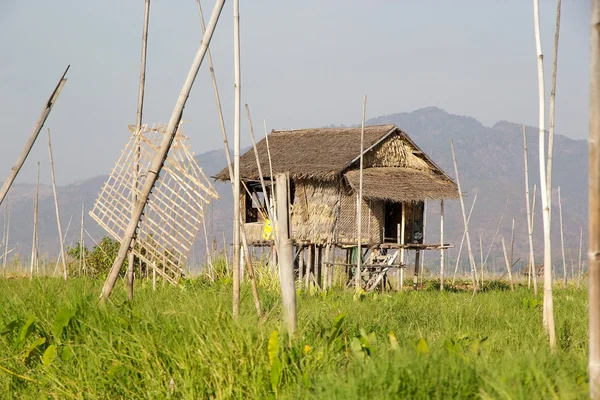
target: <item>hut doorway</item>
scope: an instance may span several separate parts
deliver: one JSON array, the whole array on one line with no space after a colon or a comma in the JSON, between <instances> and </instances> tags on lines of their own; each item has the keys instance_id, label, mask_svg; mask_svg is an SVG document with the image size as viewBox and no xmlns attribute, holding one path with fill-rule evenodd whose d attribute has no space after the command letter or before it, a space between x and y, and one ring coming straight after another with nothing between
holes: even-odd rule
<instances>
[{"instance_id":1,"label":"hut doorway","mask_svg":"<svg viewBox=\"0 0 600 400\"><path fill-rule=\"evenodd\" d=\"M403 203L389 202L385 202L384 205L385 218L384 225L384 238L383 242L391 243L390 242L396 243L398 239L399 235L398 227L402 222L402 213Z\"/></svg>"}]
</instances>

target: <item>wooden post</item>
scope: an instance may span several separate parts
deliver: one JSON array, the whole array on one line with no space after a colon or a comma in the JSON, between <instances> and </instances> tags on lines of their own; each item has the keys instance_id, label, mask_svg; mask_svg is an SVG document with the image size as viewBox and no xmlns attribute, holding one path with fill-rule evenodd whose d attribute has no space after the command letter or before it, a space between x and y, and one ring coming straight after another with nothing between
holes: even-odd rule
<instances>
[{"instance_id":1,"label":"wooden post","mask_svg":"<svg viewBox=\"0 0 600 400\"><path fill-rule=\"evenodd\" d=\"M240 227L241 232L242 246L243 254L245 254L246 265L248 270L248 275L250 279L255 307L257 314L259 318L262 316L261 305L259 297L256 279L253 267L251 255L248 250L247 237L245 233L245 228L242 223Z\"/></svg>"},{"instance_id":2,"label":"wooden post","mask_svg":"<svg viewBox=\"0 0 600 400\"><path fill-rule=\"evenodd\" d=\"M423 222L423 243L427 243L425 241L426 225L427 217L427 203L428 202L424 201ZM421 287L423 283L424 267L425 251L421 254L420 259L420 271Z\"/></svg>"},{"instance_id":3,"label":"wooden post","mask_svg":"<svg viewBox=\"0 0 600 400\"><path fill-rule=\"evenodd\" d=\"M102 298L106 301L109 297L115 284L129 249L141 216L149 197L151 191L157 179L176 133L182 114L183 110L191 89L211 39L221 11L223 7L225 0L217 0L207 29L197 53L195 57L168 124L162 141L149 168L146 180L138 198L134 215L129 224L125 232L121 241L119 251L111 269L102 291Z\"/></svg>"},{"instance_id":4,"label":"wooden post","mask_svg":"<svg viewBox=\"0 0 600 400\"><path fill-rule=\"evenodd\" d=\"M420 255L420 251L416 249L415 254L415 264L414 268L413 285L413 289L417 291L418 285L419 263Z\"/></svg>"},{"instance_id":5,"label":"wooden post","mask_svg":"<svg viewBox=\"0 0 600 400\"><path fill-rule=\"evenodd\" d=\"M307 250L307 263L305 275L306 280L305 285L306 289L309 289L311 271L312 272L313 271L314 259L314 246L313 244L309 244Z\"/></svg>"},{"instance_id":6,"label":"wooden post","mask_svg":"<svg viewBox=\"0 0 600 400\"><path fill-rule=\"evenodd\" d=\"M565 254L564 245L563 221L562 214L562 206L560 186L558 188L559 214L560 224L561 248L563 265L564 286L567 287L568 280L567 275L567 270Z\"/></svg>"},{"instance_id":7,"label":"wooden post","mask_svg":"<svg viewBox=\"0 0 600 400\"><path fill-rule=\"evenodd\" d=\"M34 200L33 227L32 252L31 257L30 276L30 280L33 276L34 272L34 267L37 267L38 263L38 218L39 196L39 186L40 168L40 164L38 161L37 166L37 175L35 196Z\"/></svg>"},{"instance_id":8,"label":"wooden post","mask_svg":"<svg viewBox=\"0 0 600 400\"><path fill-rule=\"evenodd\" d=\"M234 36L234 172L233 180L234 184L234 208L233 247L234 251L233 260L233 316L236 320L239 314L240 290L240 208L240 130L241 108L241 77L240 54L239 9L239 0L233 0Z\"/></svg>"},{"instance_id":9,"label":"wooden post","mask_svg":"<svg viewBox=\"0 0 600 400\"><path fill-rule=\"evenodd\" d=\"M468 250L474 289L476 292L478 288L477 278L477 274L471 246L470 238L468 228L468 222L467 217L465 211L464 202L460 186L459 176L458 171L454 149L453 141L451 139L451 147L452 155L456 177L462 213Z\"/></svg>"},{"instance_id":10,"label":"wooden post","mask_svg":"<svg viewBox=\"0 0 600 400\"><path fill-rule=\"evenodd\" d=\"M440 253L440 291L444 291L444 247L443 249L444 243L444 202L442 199L440 202L440 242L441 246Z\"/></svg>"},{"instance_id":11,"label":"wooden post","mask_svg":"<svg viewBox=\"0 0 600 400\"><path fill-rule=\"evenodd\" d=\"M15 165L11 169L7 178L0 189L0 205L3 202L11 186L24 163L34 144L42 128L54 105L57 102L59 95L67 80L65 77L71 65L67 66L67 67L58 83L47 102L45 104L39 119L38 120Z\"/></svg>"},{"instance_id":12,"label":"wooden post","mask_svg":"<svg viewBox=\"0 0 600 400\"><path fill-rule=\"evenodd\" d=\"M323 251L323 247L319 245L316 246L315 259L315 266L316 272L315 277L317 284L322 286L323 288L323 278L322 269L323 257L322 255Z\"/></svg>"},{"instance_id":13,"label":"wooden post","mask_svg":"<svg viewBox=\"0 0 600 400\"><path fill-rule=\"evenodd\" d=\"M60 248L60 253L59 257L63 258L62 259L63 269L63 277L66 281L68 275L66 263L66 254L64 250L64 242L61 225L60 218L60 214L58 202L58 199L55 181L55 176L53 160L53 155L52 151L50 129L48 129L48 144L50 165L52 186L53 190L55 207Z\"/></svg>"},{"instance_id":14,"label":"wooden post","mask_svg":"<svg viewBox=\"0 0 600 400\"><path fill-rule=\"evenodd\" d=\"M455 268L453 276L452 285L454 285L457 273L461 255L462 251L462 250L466 236L466 232L463 232L463 234L460 245L458 251L457 258L455 266ZM471 206L469 214L467 218L467 225L470 221L470 220L477 198L477 194L475 194L472 205Z\"/></svg>"},{"instance_id":15,"label":"wooden post","mask_svg":"<svg viewBox=\"0 0 600 400\"><path fill-rule=\"evenodd\" d=\"M302 280L304 272L304 261L305 263L304 255L305 251L304 250L304 246L301 244L299 244L299 260L298 277L298 281L299 285L298 286L301 290L302 286L303 280Z\"/></svg>"},{"instance_id":16,"label":"wooden post","mask_svg":"<svg viewBox=\"0 0 600 400\"><path fill-rule=\"evenodd\" d=\"M539 157L540 185L540 190L542 206L542 215L544 232L544 286L543 309L543 323L545 328L549 335L549 341L551 349L554 350L556 345L556 338L553 307L552 284L552 269L551 234L549 200L549 192L551 188L547 187L547 175L550 175L550 171L546 171L545 125L545 100L544 81L543 60L540 29L539 18L539 0L533 0L534 18L538 72L539 104Z\"/></svg>"},{"instance_id":17,"label":"wooden post","mask_svg":"<svg viewBox=\"0 0 600 400\"><path fill-rule=\"evenodd\" d=\"M523 124L522 128L524 147L524 161L525 183L525 194L526 202L527 220L529 243L529 264L528 287L531 287L531 281L533 277L534 295L537 296L537 271L535 271L535 260L533 244L533 211L530 206L529 187L528 161L527 150L526 128ZM534 190L533 200L535 203L535 188Z\"/></svg>"},{"instance_id":18,"label":"wooden post","mask_svg":"<svg viewBox=\"0 0 600 400\"><path fill-rule=\"evenodd\" d=\"M505 245L504 239L503 236L501 240L502 244L504 257L508 275L510 284L511 291L514 291L514 286L513 282L511 269L512 265L510 264Z\"/></svg>"},{"instance_id":19,"label":"wooden post","mask_svg":"<svg viewBox=\"0 0 600 400\"><path fill-rule=\"evenodd\" d=\"M293 336L296 326L296 298L294 278L294 262L293 247L289 231L289 217L288 188L289 181L287 174L276 174L276 182L277 226L276 230L278 243L279 261L280 277L285 326L289 334Z\"/></svg>"},{"instance_id":20,"label":"wooden post","mask_svg":"<svg viewBox=\"0 0 600 400\"><path fill-rule=\"evenodd\" d=\"M405 251L404 247L405 243L405 225L406 221L405 208L405 204L401 203L402 210L401 213L401 224L398 226L399 230L399 244L401 245L400 252L400 271L398 285L397 289L402 292L403 288L404 279L405 257Z\"/></svg>"},{"instance_id":21,"label":"wooden post","mask_svg":"<svg viewBox=\"0 0 600 400\"><path fill-rule=\"evenodd\" d=\"M329 288L333 289L334 275L335 250L335 246L332 244L329 245L328 258L329 266L328 270L329 274L329 279L328 288Z\"/></svg>"},{"instance_id":22,"label":"wooden post","mask_svg":"<svg viewBox=\"0 0 600 400\"><path fill-rule=\"evenodd\" d=\"M361 275L362 253L362 210L363 188L363 163L364 141L364 134L365 118L367 97L365 95L363 99L362 122L361 128L360 147L359 176L359 189L357 199L357 264L355 280L355 286L357 291L361 291Z\"/></svg>"}]
</instances>

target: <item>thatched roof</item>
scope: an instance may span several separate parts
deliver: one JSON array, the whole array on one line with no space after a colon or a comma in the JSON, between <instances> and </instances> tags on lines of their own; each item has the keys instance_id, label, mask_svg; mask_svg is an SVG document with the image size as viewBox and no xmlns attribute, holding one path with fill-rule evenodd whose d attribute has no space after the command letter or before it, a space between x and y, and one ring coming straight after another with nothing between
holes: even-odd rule
<instances>
[{"instance_id":1,"label":"thatched roof","mask_svg":"<svg viewBox=\"0 0 600 400\"><path fill-rule=\"evenodd\" d=\"M363 170L363 196L367 198L400 202L448 199L458 199L458 191L455 183L443 175L430 172L407 168L389 167L382 168L368 168ZM359 170L352 170L343 174L354 191L359 191Z\"/></svg>"},{"instance_id":2,"label":"thatched roof","mask_svg":"<svg viewBox=\"0 0 600 400\"><path fill-rule=\"evenodd\" d=\"M334 180L347 168L360 153L360 139L361 127L356 128L329 128L275 131L268 135L270 153L273 169L273 174L282 173L289 173L292 178L301 179ZM398 128L394 125L365 126L364 137L364 148L368 149ZM252 180L260 180L254 151L251 149L240 157L240 175L243 179ZM264 138L256 145L264 177L269 177L270 173L266 142ZM229 180L229 174L226 167L214 177L218 180Z\"/></svg>"}]
</instances>

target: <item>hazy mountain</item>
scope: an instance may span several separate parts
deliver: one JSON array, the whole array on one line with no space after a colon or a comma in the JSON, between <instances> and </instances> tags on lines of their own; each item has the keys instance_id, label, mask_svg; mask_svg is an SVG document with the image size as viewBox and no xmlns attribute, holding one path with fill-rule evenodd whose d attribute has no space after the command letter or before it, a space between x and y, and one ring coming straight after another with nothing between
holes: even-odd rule
<instances>
[{"instance_id":1,"label":"hazy mountain","mask_svg":"<svg viewBox=\"0 0 600 400\"><path fill-rule=\"evenodd\" d=\"M508 205L495 246L492 251L497 263L501 261L500 237L504 237L508 245L510 241L512 218L515 217L515 259L525 259L528 249L525 209L522 125L501 121L488 128L471 117L449 114L439 108L429 107L408 113L393 114L370 119L367 124L395 124L403 130L451 176L455 177L450 148L450 140L454 141L462 189L466 196L465 200L467 212L476 193L478 197L470 224L472 246L479 261L479 237L482 237L485 253L494 234L508 197ZM575 140L556 134L554 154L552 216L555 265L561 265L557 186L561 187L566 254L569 261L570 253L577 263L580 227L587 224L587 141ZM90 210L94 199L107 176L101 176L63 187L59 191L63 228L68 244L78 241L81 215L81 203L87 195L86 212ZM11 223L10 248L17 244L21 257L29 258L32 232L32 200L35 189L34 185L16 185L10 192ZM229 183L214 183L222 198L212 204L206 216L209 235L222 247L222 232L230 239L232 199ZM40 192L40 231L41 253L56 254L58 247L54 208L51 188L43 186ZM458 247L463 230L459 201L446 202L445 215L445 241ZM536 128L527 127L530 176L530 187L539 182L538 155L538 133ZM213 176L226 165L222 149L201 154L196 157L207 176ZM428 203L426 235L426 243L439 243L439 203ZM540 199L538 190L535 214L535 238L536 254L542 249ZM97 240L105 233L86 215L86 230ZM204 249L204 241L201 236L196 247L198 254ZM455 251L449 251L449 258L455 258ZM434 256L427 253L426 260L432 261ZM71 217L72 221L68 233L66 228Z\"/></svg>"}]
</instances>

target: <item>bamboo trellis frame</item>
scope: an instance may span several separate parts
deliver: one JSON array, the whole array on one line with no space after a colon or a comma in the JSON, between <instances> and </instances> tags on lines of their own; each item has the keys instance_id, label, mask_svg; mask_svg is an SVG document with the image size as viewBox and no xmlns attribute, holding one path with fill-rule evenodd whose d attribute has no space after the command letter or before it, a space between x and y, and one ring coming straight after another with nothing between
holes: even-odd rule
<instances>
[{"instance_id":1,"label":"bamboo trellis frame","mask_svg":"<svg viewBox=\"0 0 600 400\"><path fill-rule=\"evenodd\" d=\"M156 273L175 285L183 274L183 267L204 218L204 205L210 203L211 199L218 198L217 193L188 149L186 137L179 130L175 137L168 156L145 209L139 228L134 254L150 268L156 262ZM90 215L114 240L121 240L131 219L132 199L140 195L132 196L132 191L138 191L143 187L153 156L158 149L165 133L163 125L142 125L139 131L134 131L94 204ZM138 185L132 185L134 174L138 175Z\"/></svg>"}]
</instances>

